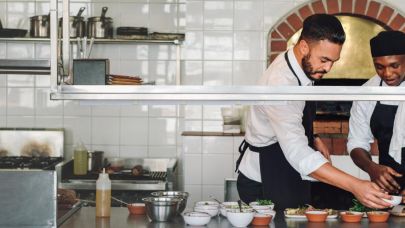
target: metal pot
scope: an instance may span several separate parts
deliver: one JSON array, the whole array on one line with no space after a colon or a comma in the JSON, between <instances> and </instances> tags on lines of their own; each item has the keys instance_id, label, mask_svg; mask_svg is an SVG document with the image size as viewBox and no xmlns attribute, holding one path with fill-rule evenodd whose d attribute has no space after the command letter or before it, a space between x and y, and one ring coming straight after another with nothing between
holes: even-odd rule
<instances>
[{"instance_id":1,"label":"metal pot","mask_svg":"<svg viewBox=\"0 0 405 228\"><path fill-rule=\"evenodd\" d=\"M148 197L143 199L144 203L145 203L146 213L151 220L154 221L162 222L167 221L172 219L176 216L178 208L178 204L180 203L181 199L177 198L159 197Z\"/></svg>"},{"instance_id":2,"label":"metal pot","mask_svg":"<svg viewBox=\"0 0 405 228\"><path fill-rule=\"evenodd\" d=\"M182 200L179 203L179 205L178 212L181 213L185 210L187 203L187 201L189 194L188 192L176 191L162 191L158 192L152 192L151 195L157 197L161 197L178 198Z\"/></svg>"},{"instance_id":3,"label":"metal pot","mask_svg":"<svg viewBox=\"0 0 405 228\"><path fill-rule=\"evenodd\" d=\"M86 28L86 24L84 19L81 15L85 9L85 7L81 7L77 15L75 16L70 16L69 19L69 24L70 28L69 33L71 38L83 37L85 36ZM60 18L59 21L59 28L62 33L63 29L62 31L63 18Z\"/></svg>"},{"instance_id":4,"label":"metal pot","mask_svg":"<svg viewBox=\"0 0 405 228\"><path fill-rule=\"evenodd\" d=\"M49 18L50 18L49 14L47 15L42 15L30 17L30 36L33 37L49 37L50 35L50 22Z\"/></svg>"},{"instance_id":5,"label":"metal pot","mask_svg":"<svg viewBox=\"0 0 405 228\"><path fill-rule=\"evenodd\" d=\"M113 38L113 19L110 17L105 17L105 15L108 9L107 7L103 7L102 9L102 13L100 17L92 17L88 18L87 31L87 36L90 38L105 38L103 39L109 38Z\"/></svg>"},{"instance_id":6,"label":"metal pot","mask_svg":"<svg viewBox=\"0 0 405 228\"><path fill-rule=\"evenodd\" d=\"M98 172L101 171L104 166L104 152L102 151L96 151L92 152L89 152L88 157L88 171L94 171Z\"/></svg>"}]
</instances>

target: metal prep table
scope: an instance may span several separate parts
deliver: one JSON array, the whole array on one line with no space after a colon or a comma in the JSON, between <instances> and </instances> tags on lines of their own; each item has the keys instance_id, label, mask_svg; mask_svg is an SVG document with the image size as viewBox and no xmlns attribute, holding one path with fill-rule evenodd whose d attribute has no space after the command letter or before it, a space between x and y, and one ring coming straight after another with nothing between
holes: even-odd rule
<instances>
[{"instance_id":1,"label":"metal prep table","mask_svg":"<svg viewBox=\"0 0 405 228\"><path fill-rule=\"evenodd\" d=\"M190 228L191 226L185 225L181 216L177 216L175 220L170 222L149 222L149 221L146 215L129 215L127 208L111 208L111 218L95 218L95 208L91 207L85 207L87 208L82 208L77 212L60 227L63 228L69 228L86 227L90 228L94 227L99 228L111 228L115 227L124 228L131 228L135 227L140 228L178 228L185 227ZM398 228L405 227L405 217L399 217L391 216L387 223L370 223L367 219L363 219L361 223L344 223L337 219L328 220L326 223L310 223L303 219L284 219L284 216L280 216L281 212L277 212L275 219L271 224L270 227L295 227L318 228L323 228L330 227L335 228L339 227L350 228L364 228L368 227L375 228ZM204 227L211 228L231 228L232 226L227 219L221 216L216 216Z\"/></svg>"}]
</instances>

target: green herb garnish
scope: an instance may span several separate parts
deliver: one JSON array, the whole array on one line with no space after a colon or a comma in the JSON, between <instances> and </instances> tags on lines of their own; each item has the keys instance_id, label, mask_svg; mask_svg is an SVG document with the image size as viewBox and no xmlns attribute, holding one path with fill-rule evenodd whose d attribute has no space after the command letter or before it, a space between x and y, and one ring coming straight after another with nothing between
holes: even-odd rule
<instances>
[{"instance_id":1,"label":"green herb garnish","mask_svg":"<svg viewBox=\"0 0 405 228\"><path fill-rule=\"evenodd\" d=\"M353 200L354 206L350 208L349 207L349 211L362 212L367 212L375 210L371 208L369 208L361 204L357 199L353 199L352 202Z\"/></svg>"},{"instance_id":2,"label":"green herb garnish","mask_svg":"<svg viewBox=\"0 0 405 228\"><path fill-rule=\"evenodd\" d=\"M273 205L273 202L271 200L267 200L263 199L264 200L256 200L258 203L258 205Z\"/></svg>"}]
</instances>

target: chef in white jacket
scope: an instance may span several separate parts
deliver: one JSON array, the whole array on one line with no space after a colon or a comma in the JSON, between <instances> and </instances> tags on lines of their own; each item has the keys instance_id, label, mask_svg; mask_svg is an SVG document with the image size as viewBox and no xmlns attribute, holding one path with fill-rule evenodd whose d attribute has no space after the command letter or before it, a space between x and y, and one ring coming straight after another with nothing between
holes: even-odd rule
<instances>
[{"instance_id":1,"label":"chef in white jacket","mask_svg":"<svg viewBox=\"0 0 405 228\"><path fill-rule=\"evenodd\" d=\"M397 106L402 103L398 101L357 101L353 103L349 125L349 134L347 146L351 156L356 165L369 174L371 180L377 184L386 191L395 194L404 189L405 185L405 147L403 137L399 137L405 129L405 113ZM370 40L370 44L373 61L377 74L365 83L363 86L395 87L396 86L405 87L405 33L398 31L385 31L380 33L375 37ZM370 143L377 139L379 154L379 164L373 162L370 155ZM396 125L398 130L394 129Z\"/></svg>"},{"instance_id":2,"label":"chef in white jacket","mask_svg":"<svg viewBox=\"0 0 405 228\"><path fill-rule=\"evenodd\" d=\"M315 115L315 103L311 101L285 101L277 104L252 106L248 113L247 120L245 139L240 146L240 156L237 162L238 177L237 186L240 198L247 203L259 199L269 199L273 201L276 209L280 210L290 207L298 207L310 203L310 184L308 180L316 179L351 192L365 205L374 208L382 208L391 206L381 199L391 197L384 193L378 185L369 181L360 180L339 170L331 165L326 156L314 149L313 122ZM345 34L342 26L335 16L324 14L315 14L305 19L303 23L303 29L298 42L293 48L279 55L260 78L259 85L270 86L312 86L314 81L322 78L325 73L329 72L334 62L339 59L342 46L345 40Z\"/></svg>"}]
</instances>

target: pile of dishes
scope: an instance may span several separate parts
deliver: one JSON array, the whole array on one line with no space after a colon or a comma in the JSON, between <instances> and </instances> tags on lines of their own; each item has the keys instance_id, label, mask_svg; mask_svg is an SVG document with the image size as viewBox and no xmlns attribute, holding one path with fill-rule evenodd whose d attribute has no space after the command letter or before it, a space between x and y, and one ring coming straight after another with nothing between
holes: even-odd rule
<instances>
[{"instance_id":1,"label":"pile of dishes","mask_svg":"<svg viewBox=\"0 0 405 228\"><path fill-rule=\"evenodd\" d=\"M108 84L111 85L141 85L143 82L142 78L141 78L137 76L132 76L118 75L114 75L110 74L108 78Z\"/></svg>"}]
</instances>

